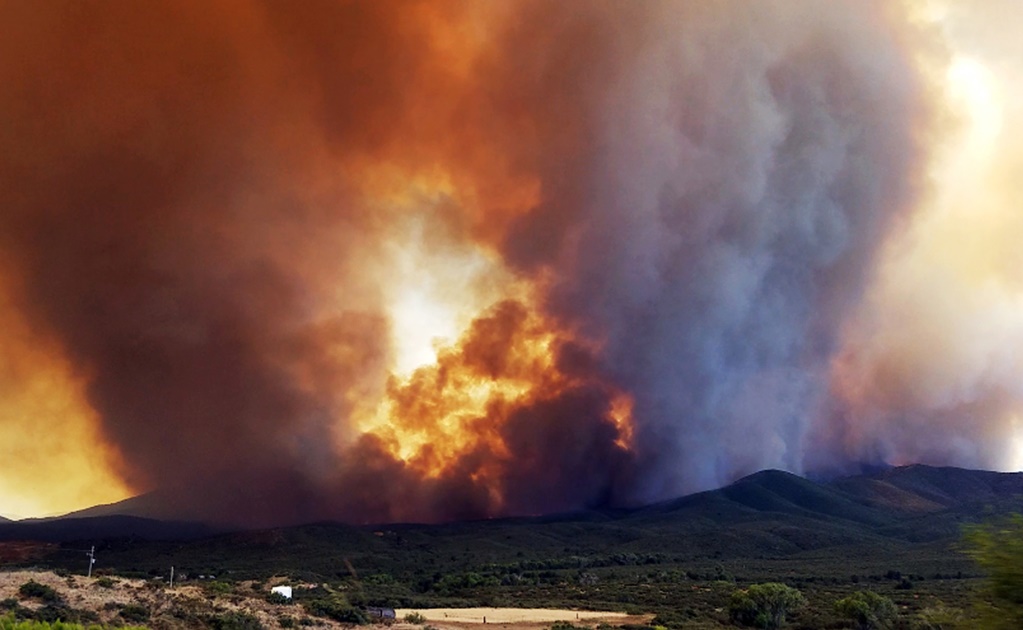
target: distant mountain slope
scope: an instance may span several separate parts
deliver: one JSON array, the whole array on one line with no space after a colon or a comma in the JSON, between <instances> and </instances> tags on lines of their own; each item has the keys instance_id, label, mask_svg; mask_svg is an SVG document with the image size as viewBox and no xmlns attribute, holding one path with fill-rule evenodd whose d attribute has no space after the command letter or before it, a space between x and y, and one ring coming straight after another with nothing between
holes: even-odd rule
<instances>
[{"instance_id":1,"label":"distant mountain slope","mask_svg":"<svg viewBox=\"0 0 1023 630\"><path fill-rule=\"evenodd\" d=\"M149 540L188 540L212 535L220 531L204 524L149 519L132 516L116 515L85 518L65 518L21 521L0 523L0 541L30 540L44 542L63 542L83 540L97 540L123 538Z\"/></svg>"},{"instance_id":2,"label":"distant mountain slope","mask_svg":"<svg viewBox=\"0 0 1023 630\"><path fill-rule=\"evenodd\" d=\"M1001 501L1023 495L1023 473L1004 473L964 469L952 467L934 467L922 465L911 465L891 469L873 475L852 477L834 481L828 484L870 505L903 512L933 512L962 506Z\"/></svg>"},{"instance_id":3,"label":"distant mountain slope","mask_svg":"<svg viewBox=\"0 0 1023 630\"><path fill-rule=\"evenodd\" d=\"M644 527L648 536L661 536L662 548L695 554L704 549L724 557L767 553L782 554L832 547L867 545L874 547L957 540L963 524L1001 513L1023 510L1023 475L910 465L827 482L814 482L783 471L770 470L758 472L721 489L700 493L643 508L622 518L618 523Z\"/></svg>"},{"instance_id":4,"label":"distant mountain slope","mask_svg":"<svg viewBox=\"0 0 1023 630\"><path fill-rule=\"evenodd\" d=\"M117 502L99 505L66 514L58 518L65 519L70 519L116 516L130 516L158 520L180 520L182 516L173 514L163 496L158 492L150 492Z\"/></svg>"},{"instance_id":5,"label":"distant mountain slope","mask_svg":"<svg viewBox=\"0 0 1023 630\"><path fill-rule=\"evenodd\" d=\"M947 467L934 467L919 465L891 469L880 477L899 488L909 491L947 507L968 503L984 501L994 501L1023 494L1023 473L1004 473Z\"/></svg>"},{"instance_id":6,"label":"distant mountain slope","mask_svg":"<svg viewBox=\"0 0 1023 630\"><path fill-rule=\"evenodd\" d=\"M704 519L720 524L735 524L762 520L768 515L798 520L827 521L837 523L848 521L852 525L879 525L892 522L894 516L886 511L867 506L842 492L786 472L767 470L749 476L721 489L704 492L648 507L640 511L647 519L663 521L667 520Z\"/></svg>"},{"instance_id":7,"label":"distant mountain slope","mask_svg":"<svg viewBox=\"0 0 1023 630\"><path fill-rule=\"evenodd\" d=\"M232 556L237 549L270 546L288 551L277 562L288 563L291 553L311 564L319 554L333 555L339 549L354 557L385 559L391 554L405 554L410 547L425 549L473 549L474 558L500 563L525 549L538 554L604 555L610 550L623 553L647 553L651 550L688 557L741 557L749 555L783 555L818 549L868 545L871 549L957 539L963 523L1014 510L1023 510L1023 475L910 465L827 482L817 482L777 470L762 471L739 480L729 486L638 509L594 510L580 513L433 525L385 525L366 527L326 524L229 534L193 543L203 548L202 557ZM205 525L142 517L167 513L159 494L151 493L113 504L98 506L55 519L0 523L0 540L76 541L121 538L145 540L189 540L210 536L222 530ZM391 549L378 531L398 532L405 547Z\"/></svg>"},{"instance_id":8,"label":"distant mountain slope","mask_svg":"<svg viewBox=\"0 0 1023 630\"><path fill-rule=\"evenodd\" d=\"M744 478L720 490L725 497L761 512L781 512L814 518L844 520L873 525L888 523L893 519L891 515L869 507L831 486L818 484L793 474L775 470L766 470Z\"/></svg>"}]
</instances>

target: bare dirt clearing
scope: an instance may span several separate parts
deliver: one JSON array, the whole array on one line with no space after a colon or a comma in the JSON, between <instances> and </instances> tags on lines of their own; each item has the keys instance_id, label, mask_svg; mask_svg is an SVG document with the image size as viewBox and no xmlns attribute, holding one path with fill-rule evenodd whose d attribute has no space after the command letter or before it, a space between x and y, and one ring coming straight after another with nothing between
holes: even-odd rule
<instances>
[{"instance_id":1,"label":"bare dirt clearing","mask_svg":"<svg viewBox=\"0 0 1023 630\"><path fill-rule=\"evenodd\" d=\"M557 609L501 608L478 607L472 608L400 609L396 610L397 617L402 620L407 614L417 612L431 624L443 627L448 624L452 627L460 627L466 625L499 624L505 627L518 628L532 628L545 627L556 621L585 622L590 626L603 622L616 625L629 624L644 624L649 622L653 615L631 615L623 613L600 611L585 611Z\"/></svg>"}]
</instances>

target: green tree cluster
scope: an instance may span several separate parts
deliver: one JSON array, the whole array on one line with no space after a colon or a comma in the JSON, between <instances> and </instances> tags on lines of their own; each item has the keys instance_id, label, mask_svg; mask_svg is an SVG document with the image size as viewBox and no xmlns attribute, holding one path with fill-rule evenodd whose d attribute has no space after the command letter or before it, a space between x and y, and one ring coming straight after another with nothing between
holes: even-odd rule
<instances>
[{"instance_id":1,"label":"green tree cluster","mask_svg":"<svg viewBox=\"0 0 1023 630\"><path fill-rule=\"evenodd\" d=\"M892 600L871 591L857 591L851 595L836 602L836 611L841 615L853 621L859 630L886 630L892 628L897 616L897 610Z\"/></svg>"},{"instance_id":2,"label":"green tree cluster","mask_svg":"<svg viewBox=\"0 0 1023 630\"><path fill-rule=\"evenodd\" d=\"M788 614L804 605L805 599L800 591L780 583L751 584L747 589L738 590L732 593L729 610L732 621L744 625L772 630L782 627Z\"/></svg>"}]
</instances>

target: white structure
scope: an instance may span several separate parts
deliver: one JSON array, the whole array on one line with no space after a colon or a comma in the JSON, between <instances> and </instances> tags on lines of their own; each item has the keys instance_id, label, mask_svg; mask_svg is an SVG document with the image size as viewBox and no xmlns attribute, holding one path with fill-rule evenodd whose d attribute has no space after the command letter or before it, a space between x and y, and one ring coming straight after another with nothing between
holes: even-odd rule
<instances>
[{"instance_id":1,"label":"white structure","mask_svg":"<svg viewBox=\"0 0 1023 630\"><path fill-rule=\"evenodd\" d=\"M275 586L271 588L271 593L276 593L281 595L288 599L292 599L292 595L293 591L291 586Z\"/></svg>"}]
</instances>

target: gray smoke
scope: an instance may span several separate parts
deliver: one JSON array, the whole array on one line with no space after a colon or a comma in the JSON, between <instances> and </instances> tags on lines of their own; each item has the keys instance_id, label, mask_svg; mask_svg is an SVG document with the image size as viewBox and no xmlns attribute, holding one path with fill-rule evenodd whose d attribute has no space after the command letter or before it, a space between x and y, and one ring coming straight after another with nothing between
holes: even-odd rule
<instances>
[{"instance_id":1,"label":"gray smoke","mask_svg":"<svg viewBox=\"0 0 1023 630\"><path fill-rule=\"evenodd\" d=\"M521 234L553 230L556 243L539 256L529 239L510 240L510 258L528 266L551 266L559 279L549 296L551 310L606 345L604 366L636 400L639 473L635 499L650 500L718 485L766 466L802 471L808 426L820 418L828 387L828 368L846 312L859 301L882 242L914 199L922 162L920 133L927 120L922 86L895 26L887 22L880 3L777 3L745 4L658 3L642 5L649 13L624 44L628 60L589 71L602 79L599 88L587 93L587 150L543 173L558 195L564 173L579 174L583 181L568 194L551 198L519 227Z\"/></svg>"}]
</instances>

